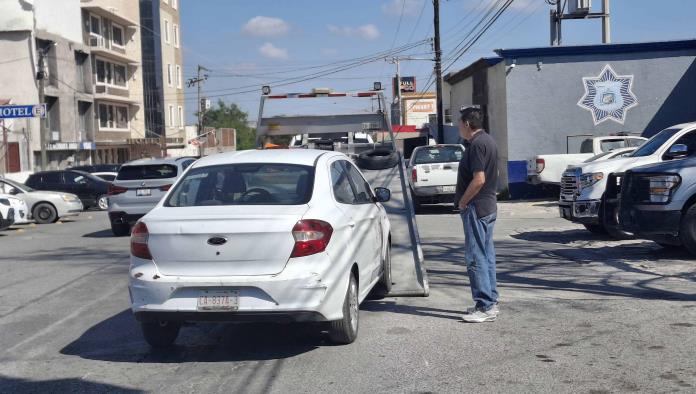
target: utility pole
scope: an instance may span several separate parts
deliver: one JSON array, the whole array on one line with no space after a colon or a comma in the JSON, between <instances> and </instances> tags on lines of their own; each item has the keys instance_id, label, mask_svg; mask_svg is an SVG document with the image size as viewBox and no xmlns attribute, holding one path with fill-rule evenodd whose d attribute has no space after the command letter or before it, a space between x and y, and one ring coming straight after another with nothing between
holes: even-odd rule
<instances>
[{"instance_id":1,"label":"utility pole","mask_svg":"<svg viewBox=\"0 0 696 394\"><path fill-rule=\"evenodd\" d=\"M611 36L610 13L610 0L603 0L603 4L602 13L603 14L602 21L602 31L603 43L607 44L611 42Z\"/></svg>"},{"instance_id":2,"label":"utility pole","mask_svg":"<svg viewBox=\"0 0 696 394\"><path fill-rule=\"evenodd\" d=\"M401 87L400 63L400 59L397 57L392 57L388 62L396 65L396 87L397 99L399 115L399 125L406 125L405 115L403 105Z\"/></svg>"},{"instance_id":3,"label":"utility pole","mask_svg":"<svg viewBox=\"0 0 696 394\"><path fill-rule=\"evenodd\" d=\"M562 29L563 9L562 0L555 0L556 10L551 9L550 14L551 21L550 40L550 46L560 46L562 43Z\"/></svg>"},{"instance_id":4,"label":"utility pole","mask_svg":"<svg viewBox=\"0 0 696 394\"><path fill-rule=\"evenodd\" d=\"M45 48L37 48L38 54L38 68L36 78L39 82L39 104L44 104L45 100L45 80L46 76L45 67L45 57L50 49L50 46ZM41 160L41 170L44 171L47 169L46 135L46 121L43 116L39 118L40 130L40 138Z\"/></svg>"},{"instance_id":5,"label":"utility pole","mask_svg":"<svg viewBox=\"0 0 696 394\"><path fill-rule=\"evenodd\" d=\"M435 66L436 87L437 105L437 112L438 134L437 143L444 143L444 113L443 104L442 81L442 71L441 56L442 56L440 43L439 0L433 0L434 12L434 32Z\"/></svg>"},{"instance_id":6,"label":"utility pole","mask_svg":"<svg viewBox=\"0 0 696 394\"><path fill-rule=\"evenodd\" d=\"M197 104L198 108L197 115L197 137L201 136L203 132L203 128L204 114L203 107L201 101L201 84L209 78L207 74L202 75L202 71L210 71L199 64L197 67L197 77L189 79L187 82L187 87L197 86ZM199 156L203 156L203 147L199 142Z\"/></svg>"}]
</instances>

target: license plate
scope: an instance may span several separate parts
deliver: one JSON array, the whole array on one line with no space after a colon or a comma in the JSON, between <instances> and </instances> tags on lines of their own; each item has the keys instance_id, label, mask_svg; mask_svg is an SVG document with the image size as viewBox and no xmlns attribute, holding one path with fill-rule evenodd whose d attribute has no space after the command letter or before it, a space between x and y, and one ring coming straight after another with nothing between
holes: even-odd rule
<instances>
[{"instance_id":1,"label":"license plate","mask_svg":"<svg viewBox=\"0 0 696 394\"><path fill-rule=\"evenodd\" d=\"M149 189L137 189L136 192L136 196L150 196L151 194L151 190Z\"/></svg>"},{"instance_id":2,"label":"license plate","mask_svg":"<svg viewBox=\"0 0 696 394\"><path fill-rule=\"evenodd\" d=\"M564 207L559 207L559 212L561 217L565 219L571 219L571 215L570 208Z\"/></svg>"},{"instance_id":3,"label":"license plate","mask_svg":"<svg viewBox=\"0 0 696 394\"><path fill-rule=\"evenodd\" d=\"M442 188L442 192L445 193L454 193L456 187L454 186L443 186Z\"/></svg>"},{"instance_id":4,"label":"license plate","mask_svg":"<svg viewBox=\"0 0 696 394\"><path fill-rule=\"evenodd\" d=\"M197 309L203 311L231 311L238 310L239 304L239 290L203 290L199 292L197 304Z\"/></svg>"}]
</instances>

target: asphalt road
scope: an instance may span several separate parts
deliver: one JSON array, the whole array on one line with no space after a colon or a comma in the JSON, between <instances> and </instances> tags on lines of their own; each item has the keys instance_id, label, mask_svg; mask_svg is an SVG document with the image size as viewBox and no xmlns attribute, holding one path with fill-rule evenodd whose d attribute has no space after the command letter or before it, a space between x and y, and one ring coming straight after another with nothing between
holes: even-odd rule
<instances>
[{"instance_id":1,"label":"asphalt road","mask_svg":"<svg viewBox=\"0 0 696 394\"><path fill-rule=\"evenodd\" d=\"M680 251L666 251L646 241L611 242L589 234L579 227L557 219L553 203L502 203L496 230L502 314L496 323L464 324L458 318L471 301L462 254L462 231L459 217L445 208L433 208L418 218L431 285L430 298L393 298L363 303L359 340L350 346L332 346L312 327L208 324L185 327L175 349L158 353L148 349L129 310L126 283L128 238L112 238L104 212L85 213L75 220L53 225L27 226L0 233L0 392L301 392L528 392L579 393L696 391L696 260Z\"/></svg>"}]
</instances>

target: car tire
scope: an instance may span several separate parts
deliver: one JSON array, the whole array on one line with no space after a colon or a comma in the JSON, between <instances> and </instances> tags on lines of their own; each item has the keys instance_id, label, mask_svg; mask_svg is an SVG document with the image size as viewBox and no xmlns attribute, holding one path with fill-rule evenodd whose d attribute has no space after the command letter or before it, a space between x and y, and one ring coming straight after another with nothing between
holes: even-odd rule
<instances>
[{"instance_id":1,"label":"car tire","mask_svg":"<svg viewBox=\"0 0 696 394\"><path fill-rule=\"evenodd\" d=\"M359 326L358 284L355 274L351 271L348 286L344 300L343 309L343 318L339 320L329 322L329 337L332 342L336 344L349 344L355 341L357 337Z\"/></svg>"},{"instance_id":2,"label":"car tire","mask_svg":"<svg viewBox=\"0 0 696 394\"><path fill-rule=\"evenodd\" d=\"M391 291L393 282L392 283L391 264L391 245L388 245L384 258L382 262L382 274L379 281L375 287L374 292L375 296L379 298L383 298L388 296Z\"/></svg>"},{"instance_id":3,"label":"car tire","mask_svg":"<svg viewBox=\"0 0 696 394\"><path fill-rule=\"evenodd\" d=\"M692 205L684 214L681 221L679 238L684 246L692 255L696 255L696 205Z\"/></svg>"},{"instance_id":4,"label":"car tire","mask_svg":"<svg viewBox=\"0 0 696 394\"><path fill-rule=\"evenodd\" d=\"M56 222L58 219L58 215L56 209L52 204L44 202L45 203L39 203L34 206L32 211L32 215L37 224L47 224Z\"/></svg>"},{"instance_id":5,"label":"car tire","mask_svg":"<svg viewBox=\"0 0 696 394\"><path fill-rule=\"evenodd\" d=\"M103 211L108 209L108 196L104 195L102 195L97 198L96 206L101 210Z\"/></svg>"},{"instance_id":6,"label":"car tire","mask_svg":"<svg viewBox=\"0 0 696 394\"><path fill-rule=\"evenodd\" d=\"M397 165L399 161L398 153L390 149L376 148L359 154L356 159L356 163L359 168L369 170L379 170L391 168Z\"/></svg>"},{"instance_id":7,"label":"car tire","mask_svg":"<svg viewBox=\"0 0 696 394\"><path fill-rule=\"evenodd\" d=\"M127 223L117 223L111 222L111 229L114 236L120 237L129 235L130 231L130 225Z\"/></svg>"},{"instance_id":8,"label":"car tire","mask_svg":"<svg viewBox=\"0 0 696 394\"><path fill-rule=\"evenodd\" d=\"M586 230L594 234L599 235L605 235L607 234L607 230L602 225L596 224L583 224L586 229Z\"/></svg>"},{"instance_id":9,"label":"car tire","mask_svg":"<svg viewBox=\"0 0 696 394\"><path fill-rule=\"evenodd\" d=\"M616 225L609 223L606 216L601 213L606 213L604 207L604 202L600 208L600 216L599 218L603 228L610 237L616 240L627 240L635 238L632 234L622 230ZM612 217L614 223L619 223L618 216L618 210L614 209L611 213Z\"/></svg>"},{"instance_id":10,"label":"car tire","mask_svg":"<svg viewBox=\"0 0 696 394\"><path fill-rule=\"evenodd\" d=\"M141 329L145 340L152 348L163 348L170 347L175 342L180 330L181 324L175 322L158 321L154 322L141 322Z\"/></svg>"}]
</instances>

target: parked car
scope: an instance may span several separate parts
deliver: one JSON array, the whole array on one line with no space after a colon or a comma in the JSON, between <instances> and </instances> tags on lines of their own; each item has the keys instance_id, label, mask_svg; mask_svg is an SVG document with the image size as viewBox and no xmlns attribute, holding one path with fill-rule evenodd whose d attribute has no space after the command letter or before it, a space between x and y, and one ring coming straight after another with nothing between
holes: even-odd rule
<instances>
[{"instance_id":1,"label":"parked car","mask_svg":"<svg viewBox=\"0 0 696 394\"><path fill-rule=\"evenodd\" d=\"M68 169L82 171L90 173L105 172L117 173L121 165L119 164L97 164L93 165L87 165L75 166Z\"/></svg>"},{"instance_id":2,"label":"parked car","mask_svg":"<svg viewBox=\"0 0 696 394\"><path fill-rule=\"evenodd\" d=\"M27 204L28 211L31 219L40 224L52 223L61 218L80 215L78 214L83 211L83 206L80 200L76 195L67 193L35 190L28 186L5 178L0 178L0 193L5 193L21 199Z\"/></svg>"},{"instance_id":3,"label":"parked car","mask_svg":"<svg viewBox=\"0 0 696 394\"><path fill-rule=\"evenodd\" d=\"M29 223L29 211L26 203L22 200L11 195L7 194L0 194L0 199L5 199L9 201L11 206L14 211L14 224L25 224Z\"/></svg>"},{"instance_id":4,"label":"parked car","mask_svg":"<svg viewBox=\"0 0 696 394\"><path fill-rule=\"evenodd\" d=\"M113 182L117 176L117 172L93 172L95 173L90 173L93 175L109 182Z\"/></svg>"},{"instance_id":5,"label":"parked car","mask_svg":"<svg viewBox=\"0 0 696 394\"><path fill-rule=\"evenodd\" d=\"M37 190L62 192L77 195L81 201L84 209L97 208L103 210L107 209L108 205L107 198L108 190L111 183L86 172L75 170L62 170L58 171L50 171L38 172L30 175L25 184L30 187Z\"/></svg>"},{"instance_id":6,"label":"parked car","mask_svg":"<svg viewBox=\"0 0 696 394\"><path fill-rule=\"evenodd\" d=\"M8 228L14 224L15 218L15 214L14 209L11 205L9 199L0 197L0 230L4 230Z\"/></svg>"},{"instance_id":7,"label":"parked car","mask_svg":"<svg viewBox=\"0 0 696 394\"><path fill-rule=\"evenodd\" d=\"M683 246L692 254L696 255L696 158L692 157L684 160L675 160L643 166L629 170L620 177L620 228L639 237L652 240L666 247L673 246ZM684 156L688 150L684 145Z\"/></svg>"},{"instance_id":8,"label":"parked car","mask_svg":"<svg viewBox=\"0 0 696 394\"><path fill-rule=\"evenodd\" d=\"M674 126L661 131L627 157L584 164L565 172L562 179L559 203L559 213L561 217L574 222L582 224L591 232L600 233L608 233L616 238L627 238L629 234L621 230L611 223L617 223L618 210L604 210L603 203L609 175L613 173L622 173L628 170L639 166L682 158L696 153L696 123L688 123Z\"/></svg>"},{"instance_id":9,"label":"parked car","mask_svg":"<svg viewBox=\"0 0 696 394\"><path fill-rule=\"evenodd\" d=\"M563 173L570 166L576 166L593 157L599 154L619 149L630 147L637 147L643 144L648 139L642 137L634 136L609 136L589 138L585 139L581 144L579 154L558 154L538 155L528 160L527 165L527 181L532 184L560 184Z\"/></svg>"},{"instance_id":10,"label":"parked car","mask_svg":"<svg viewBox=\"0 0 696 394\"><path fill-rule=\"evenodd\" d=\"M113 183L109 189L109 200L108 209L112 232L116 236L128 235L133 224L156 206L161 199L189 165L195 162L196 158L186 157L179 158L153 159L140 159L122 165Z\"/></svg>"},{"instance_id":11,"label":"parked car","mask_svg":"<svg viewBox=\"0 0 696 394\"><path fill-rule=\"evenodd\" d=\"M390 253L390 223L382 203L390 199L390 190L382 188L372 189L361 173L345 154L298 148L294 150L264 150L224 153L206 157L196 162L157 205L134 226L131 237L131 264L129 270L129 285L133 311L149 344L156 347L173 344L183 322L193 322L211 319L237 321L313 321L326 322L330 338L337 343L351 343L358 335L359 305L377 284L387 293L391 286Z\"/></svg>"},{"instance_id":12,"label":"parked car","mask_svg":"<svg viewBox=\"0 0 696 394\"><path fill-rule=\"evenodd\" d=\"M334 144L339 142L345 144L349 143L356 144L374 144L373 137L369 134L364 132L356 132L354 133L346 133L342 135L333 133L323 136L319 134L306 135L300 134L293 136L289 144L288 144L290 148L299 148L303 147L307 148L326 149L330 146L332 148ZM351 136L352 138L352 142L350 142Z\"/></svg>"},{"instance_id":13,"label":"parked car","mask_svg":"<svg viewBox=\"0 0 696 394\"><path fill-rule=\"evenodd\" d=\"M408 168L410 172L409 184L411 189L414 207L417 212L423 204L453 203L456 186L459 163L463 156L464 146L457 144L422 146L415 148L408 163Z\"/></svg>"}]
</instances>

